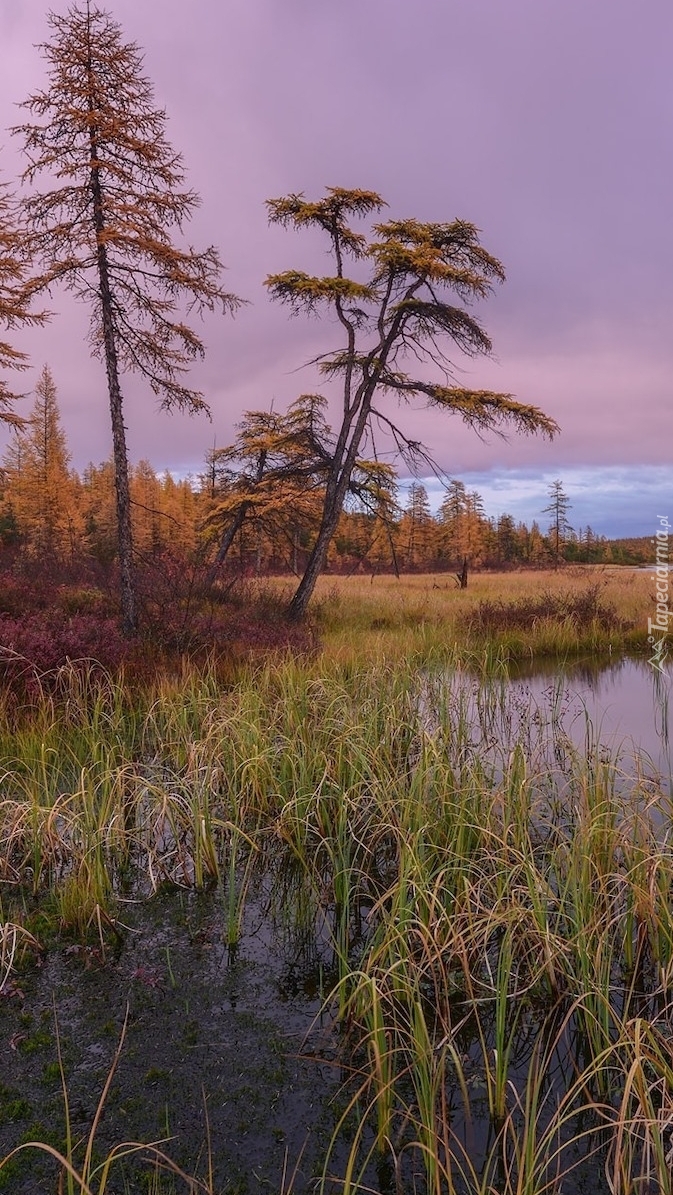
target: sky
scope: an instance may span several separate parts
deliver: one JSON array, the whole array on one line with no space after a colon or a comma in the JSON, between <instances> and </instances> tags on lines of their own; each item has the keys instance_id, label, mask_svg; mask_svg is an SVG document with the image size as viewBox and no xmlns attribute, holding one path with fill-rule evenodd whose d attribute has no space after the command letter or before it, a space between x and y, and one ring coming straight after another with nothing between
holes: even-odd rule
<instances>
[{"instance_id":1,"label":"sky","mask_svg":"<svg viewBox=\"0 0 673 1195\"><path fill-rule=\"evenodd\" d=\"M123 384L130 457L179 474L198 473L209 448L231 442L243 411L282 406L319 384L307 360L341 343L330 321L294 319L266 297L265 275L292 267L325 274L328 260L318 239L267 225L264 200L294 191L318 198L327 185L375 189L387 200L389 217L447 221L459 216L478 225L484 246L505 264L507 282L474 310L494 342L492 359L456 360L458 384L511 393L556 419L562 432L550 443L535 436L480 439L455 417L417 409L394 412L409 433L429 446L441 470L483 493L487 513L541 520L550 481L560 477L573 505L569 520L603 535L655 534L661 515L673 518L673 243L670 212L673 189L673 88L670 65L673 7L667 0L317 0L117 0L105 6L145 53L145 71L168 118L167 133L203 203L185 233L197 249L215 243L227 268L225 286L249 302L234 318L208 318L199 328L208 352L190 376L211 406L213 420L158 412L156 399L139 377L126 377ZM29 352L34 368L20 383L28 391L45 361L53 371L74 467L109 457L111 441L103 366L89 356L86 309L61 292L49 300L54 316L47 328L15 336L13 343ZM0 0L0 130L21 119L16 104L44 83L44 66L36 45L49 37L45 6L37 0ZM0 131L0 180L14 182L23 167L15 139ZM441 486L427 481L435 505Z\"/></svg>"}]
</instances>

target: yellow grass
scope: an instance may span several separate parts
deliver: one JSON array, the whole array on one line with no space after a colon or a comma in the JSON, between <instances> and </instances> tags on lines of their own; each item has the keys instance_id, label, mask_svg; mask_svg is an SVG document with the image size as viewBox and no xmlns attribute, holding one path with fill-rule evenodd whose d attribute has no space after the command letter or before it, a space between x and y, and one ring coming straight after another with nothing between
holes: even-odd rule
<instances>
[{"instance_id":1,"label":"yellow grass","mask_svg":"<svg viewBox=\"0 0 673 1195\"><path fill-rule=\"evenodd\" d=\"M325 650L342 658L362 654L400 654L433 646L480 647L483 643L471 642L459 620L477 609L481 601L512 603L536 599L547 593L557 594L578 593L598 584L601 603L614 607L618 617L634 625L622 642L615 636L614 651L628 647L646 650L647 620L654 607L654 589L649 572L615 566L575 566L554 570L472 573L467 590L460 591L451 574L405 575L399 578L390 575L338 577L326 575L320 580L312 608L318 621ZM521 649L510 654L536 654L536 649L553 654L543 643L525 635L520 642ZM578 640L574 645L575 649L608 647ZM282 582L283 589L289 588L287 581ZM572 648L571 636L566 646Z\"/></svg>"}]
</instances>

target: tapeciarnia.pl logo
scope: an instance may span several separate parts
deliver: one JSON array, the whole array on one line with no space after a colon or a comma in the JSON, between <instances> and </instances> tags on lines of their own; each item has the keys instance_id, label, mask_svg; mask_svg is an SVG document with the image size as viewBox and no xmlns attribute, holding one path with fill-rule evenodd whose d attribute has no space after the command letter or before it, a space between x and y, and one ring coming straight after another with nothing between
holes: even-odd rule
<instances>
[{"instance_id":1,"label":"tapeciarnia.pl logo","mask_svg":"<svg viewBox=\"0 0 673 1195\"><path fill-rule=\"evenodd\" d=\"M673 615L670 605L669 594L670 573L669 564L669 538L670 524L667 516L658 516L660 526L653 541L655 548L655 562L652 577L656 587L656 618L648 618L648 642L653 649L649 662L652 667L663 673L665 660L668 654L667 639L670 619Z\"/></svg>"}]
</instances>

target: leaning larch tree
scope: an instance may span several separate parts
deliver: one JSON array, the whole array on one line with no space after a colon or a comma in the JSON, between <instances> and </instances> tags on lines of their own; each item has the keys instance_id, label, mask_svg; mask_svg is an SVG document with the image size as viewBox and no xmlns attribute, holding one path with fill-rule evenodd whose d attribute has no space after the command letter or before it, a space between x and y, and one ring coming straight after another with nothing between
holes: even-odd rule
<instances>
[{"instance_id":1,"label":"leaning larch tree","mask_svg":"<svg viewBox=\"0 0 673 1195\"><path fill-rule=\"evenodd\" d=\"M381 211L385 202L375 192L329 188L324 198L312 203L299 193L267 202L270 221L286 226L321 229L329 238L334 267L330 277L313 276L294 270L268 277L266 283L273 297L289 305L293 314L330 308L343 330L344 348L320 359L323 375L342 378L341 423L330 452L320 529L303 577L289 607L292 618L302 618L326 559L363 440L379 425L387 429L399 451L412 463L429 458L421 444L405 435L381 404L390 394L406 401L420 398L426 405L456 414L479 432L507 429L553 437L558 425L537 408L516 402L510 394L462 388L453 384L455 369L448 352L456 348L469 356L490 353L491 342L479 323L467 310L448 301L453 294L464 303L487 296L495 282L504 281L503 266L481 246L475 226L460 219L447 223L423 223L410 219L375 224L370 239L351 228L350 220ZM413 377L401 367L408 358L440 376L436 382ZM345 275L346 258L364 263L360 278Z\"/></svg>"},{"instance_id":2,"label":"leaning larch tree","mask_svg":"<svg viewBox=\"0 0 673 1195\"><path fill-rule=\"evenodd\" d=\"M183 383L189 362L204 354L202 341L184 321L182 310L232 311L239 301L220 287L222 265L214 247L198 252L175 245L171 233L179 232L200 201L193 191L185 190L182 159L170 146L165 136L166 112L155 108L153 87L143 74L140 48L124 41L120 27L108 13L88 4L48 18L54 37L41 48L48 64L48 88L29 97L23 105L38 122L17 126L29 162L23 180L34 186L38 177L49 180L44 190L33 190L24 203L30 248L43 270L33 289L49 289L59 281L91 306L91 344L106 366L113 441L123 630L131 635L137 628L127 451L120 374L125 369L143 374L164 407L208 412L203 396Z\"/></svg>"}]
</instances>

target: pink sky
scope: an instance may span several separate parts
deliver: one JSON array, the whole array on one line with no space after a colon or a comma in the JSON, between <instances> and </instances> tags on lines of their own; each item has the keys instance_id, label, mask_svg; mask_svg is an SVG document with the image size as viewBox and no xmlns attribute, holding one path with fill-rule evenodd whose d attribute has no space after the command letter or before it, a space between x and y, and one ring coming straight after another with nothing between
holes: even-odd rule
<instances>
[{"instance_id":1,"label":"pink sky","mask_svg":"<svg viewBox=\"0 0 673 1195\"><path fill-rule=\"evenodd\" d=\"M204 201L187 234L196 246L216 243L228 268L226 286L251 302L236 318L205 323L206 360L192 375L212 405L213 422L157 414L156 401L139 378L124 383L131 456L149 458L156 468L198 472L208 446L227 443L243 410L284 403L317 385L311 370L297 370L308 357L336 343L333 326L294 320L268 302L262 281L267 273L294 266L324 272L328 268L317 242L267 226L263 200L292 190L318 196L326 185L360 186L381 191L393 215L444 221L461 215L481 227L483 243L505 263L508 281L478 312L494 342L495 360L465 362L467 383L511 392L558 419L563 433L552 445L531 438L484 444L455 420L409 412L405 425L432 447L442 467L454 475L522 470L539 477L595 474L595 530L618 521L614 486L605 480L619 472L645 534L661 512L673 517L673 239L669 223L673 187L673 92L670 68L673 10L670 0L452 0L228 0L180 0L118 0L111 9L128 39L140 43L159 104L167 108L169 138L184 155L189 180ZM53 370L75 466L106 457L111 449L104 370L87 355L86 312L55 292L51 326L20 339L38 370L46 360ZM0 123L7 128L19 118L14 105L43 82L43 66L33 44L48 37L44 8L34 0L0 0ZM12 137L0 137L0 178L12 181L21 166Z\"/></svg>"}]
</instances>

